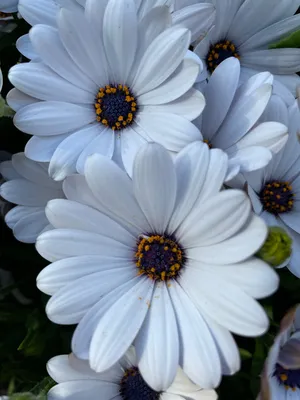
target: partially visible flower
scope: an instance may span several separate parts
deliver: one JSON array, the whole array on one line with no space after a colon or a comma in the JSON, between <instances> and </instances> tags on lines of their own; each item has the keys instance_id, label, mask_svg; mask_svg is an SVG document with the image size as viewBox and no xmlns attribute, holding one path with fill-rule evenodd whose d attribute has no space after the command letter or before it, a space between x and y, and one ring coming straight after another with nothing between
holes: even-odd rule
<instances>
[{"instance_id":1,"label":"partially visible flower","mask_svg":"<svg viewBox=\"0 0 300 400\"><path fill-rule=\"evenodd\" d=\"M270 118L281 122L288 125L289 131L288 140L285 146L278 154L274 155L270 163L264 168L260 170L243 174L247 184L247 190L253 205L254 211L264 219L269 226L280 226L287 231L288 235L292 237L292 252L288 267L293 274L300 277L300 145L298 137L298 133L300 128L300 113L296 99L293 104L288 110L282 99L274 97L268 108L266 118Z\"/></svg>"},{"instance_id":2,"label":"partially visible flower","mask_svg":"<svg viewBox=\"0 0 300 400\"><path fill-rule=\"evenodd\" d=\"M78 357L90 360L90 366L98 372L103 372L117 362L134 341L136 348L139 369L147 383L157 391L167 389L173 381L179 364L191 380L205 389L218 386L222 374L231 374L239 370L240 360L237 348L230 331L245 336L263 335L268 326L268 319L263 309L255 300L269 295L277 289L278 277L274 270L254 255L264 242L267 235L267 228L264 222L252 212L248 196L241 190L221 190L227 170L227 155L219 149L210 149L203 143L198 141L189 145L177 155L174 164L168 152L158 144L146 144L138 153L135 160L132 180L112 161L102 155L93 155L86 161L85 176L73 175L64 181L64 190L68 200L51 200L46 207L46 214L54 229L39 236L36 245L38 252L52 263L39 274L37 281L39 289L51 296L46 308L47 315L54 322L62 324L78 324L72 339L72 350Z\"/></svg>"},{"instance_id":3,"label":"partially visible flower","mask_svg":"<svg viewBox=\"0 0 300 400\"><path fill-rule=\"evenodd\" d=\"M13 121L20 130L34 135L26 145L25 155L36 161L50 161L49 174L58 181L77 171L82 174L85 161L90 154L97 153L112 158L119 142L121 149L122 163L130 176L134 157L140 146L150 141L158 142L170 151L177 152L190 143L201 138L199 131L191 121L200 115L205 103L203 95L193 88L199 69L199 64L191 59L185 59L191 36L188 30L179 26L169 27L170 13L166 7L154 7L139 22L135 0L110 0L106 2L93 2L85 14L64 8L58 14L58 30L50 26L38 25L31 29L30 36L34 46L42 61L16 65L10 70L9 77L18 90L17 94L19 107ZM20 106L20 90L24 99ZM10 106L13 96L9 95Z\"/></svg>"},{"instance_id":4,"label":"partially visible flower","mask_svg":"<svg viewBox=\"0 0 300 400\"><path fill-rule=\"evenodd\" d=\"M27 159L23 153L19 153L12 156L12 161L5 161L0 164L0 173L7 182L3 183L0 187L0 195L8 201L18 205L6 214L5 219L6 223L12 229L15 236L19 241L30 243L34 243L37 236L49 226L45 213L45 207L48 201L52 199L64 197L61 183L53 181L48 175L47 169L48 165L44 163L40 163Z\"/></svg>"},{"instance_id":5,"label":"partially visible flower","mask_svg":"<svg viewBox=\"0 0 300 400\"><path fill-rule=\"evenodd\" d=\"M206 143L212 148L220 148L228 154L230 167L227 178L228 180L240 173L259 169L267 165L272 158L273 153L277 153L285 144L288 138L288 128L284 125L274 121L257 124L258 120L264 112L271 97L272 92L273 76L266 71L255 75L239 87L240 71L240 64L238 60L232 57L223 62L218 66L205 87L204 94L206 101L206 106L201 116L194 121L195 125L199 128Z\"/></svg>"},{"instance_id":6,"label":"partially visible flower","mask_svg":"<svg viewBox=\"0 0 300 400\"><path fill-rule=\"evenodd\" d=\"M292 250L292 240L285 230L279 227L269 227L269 231L268 236L266 240L261 249L257 252L256 256L260 258L272 266L275 267L285 266L289 261Z\"/></svg>"},{"instance_id":7,"label":"partially visible flower","mask_svg":"<svg viewBox=\"0 0 300 400\"><path fill-rule=\"evenodd\" d=\"M9 13L16 12L18 8L18 0L0 0L0 11L4 13Z\"/></svg>"},{"instance_id":8,"label":"partially visible flower","mask_svg":"<svg viewBox=\"0 0 300 400\"><path fill-rule=\"evenodd\" d=\"M298 400L300 395L300 309L297 305L287 313L280 324L280 330L274 341L274 343L269 352L264 368L261 381L261 390L259 400Z\"/></svg>"},{"instance_id":9,"label":"partially visible flower","mask_svg":"<svg viewBox=\"0 0 300 400\"><path fill-rule=\"evenodd\" d=\"M289 48L269 49L270 45L300 29L300 14L294 15L299 6L299 2L292 0L281 1L267 0L236 0L232 1L218 0L212 0L216 7L216 18L214 26L199 44L195 50L205 64L205 68L203 78L212 73L219 64L226 59L233 56L240 60L243 69L248 74L254 75L259 71L270 71L278 81L285 85L295 94L297 86L300 82L300 77L296 74L300 69L300 48Z\"/></svg>"},{"instance_id":10,"label":"partially visible flower","mask_svg":"<svg viewBox=\"0 0 300 400\"><path fill-rule=\"evenodd\" d=\"M216 400L217 396L216 392L212 390L203 390L188 379L181 369L179 369L173 383L167 390L158 392L152 389L144 380L138 369L135 351L132 347L127 352L120 360L120 361L109 370L102 373L97 373L90 368L88 362L77 358L74 354L57 356L48 361L47 368L48 372L52 379L58 383L48 393L48 400L70 400L74 398L94 400L98 399L119 400Z\"/></svg>"}]
</instances>

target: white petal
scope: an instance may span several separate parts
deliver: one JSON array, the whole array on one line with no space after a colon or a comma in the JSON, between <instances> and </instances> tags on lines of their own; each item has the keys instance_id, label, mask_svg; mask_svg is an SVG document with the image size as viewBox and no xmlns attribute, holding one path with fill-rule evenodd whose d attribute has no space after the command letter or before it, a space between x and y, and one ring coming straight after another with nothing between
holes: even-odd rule
<instances>
[{"instance_id":1,"label":"white petal","mask_svg":"<svg viewBox=\"0 0 300 400\"><path fill-rule=\"evenodd\" d=\"M262 307L254 300L237 286L233 284L228 280L228 275L225 280L215 275L214 271L210 271L209 268L201 269L191 267L181 275L180 282L184 289L200 311L210 316L217 323L234 333L245 336L256 336L265 333L268 327L268 319ZM216 286L218 289L218 296L215 295Z\"/></svg>"},{"instance_id":2,"label":"white petal","mask_svg":"<svg viewBox=\"0 0 300 400\"><path fill-rule=\"evenodd\" d=\"M151 388L158 392L168 389L174 380L176 375L179 362L179 341L176 318L166 284L162 282L156 284L154 290L152 300L147 315L135 342L138 365L140 371L144 379Z\"/></svg>"},{"instance_id":3,"label":"white petal","mask_svg":"<svg viewBox=\"0 0 300 400\"><path fill-rule=\"evenodd\" d=\"M225 148L235 143L245 135L248 130L252 128L262 114L271 96L272 90L272 86L269 84L263 84L257 89L252 91L252 93L248 93L247 86L245 86L245 92L242 87L231 109L227 115L226 119L220 128L217 134L213 139L213 147Z\"/></svg>"},{"instance_id":4,"label":"white petal","mask_svg":"<svg viewBox=\"0 0 300 400\"><path fill-rule=\"evenodd\" d=\"M97 379L97 374L91 370L87 362L83 360L78 359L72 354L68 355L62 355L54 357L49 360L47 364L47 372L55 382L59 383L67 381L91 379Z\"/></svg>"},{"instance_id":5,"label":"white petal","mask_svg":"<svg viewBox=\"0 0 300 400\"><path fill-rule=\"evenodd\" d=\"M192 34L191 41L192 42L201 37L199 36L205 35L214 22L215 18L215 8L212 4L206 3L200 4L194 4L184 7L179 10L174 12L172 16L173 25L177 24L186 27L191 30Z\"/></svg>"},{"instance_id":6,"label":"white petal","mask_svg":"<svg viewBox=\"0 0 300 400\"><path fill-rule=\"evenodd\" d=\"M38 236L45 228L48 224L48 221L45 215L44 209L39 211L23 217L14 225L13 230L14 236L20 241L26 243L35 243Z\"/></svg>"},{"instance_id":7,"label":"white petal","mask_svg":"<svg viewBox=\"0 0 300 400\"><path fill-rule=\"evenodd\" d=\"M246 194L239 190L233 190L224 191L211 198L200 207L193 210L183 222L176 232L176 236L185 248L208 246L219 243L230 238L241 230L250 216L251 209L250 202Z\"/></svg>"},{"instance_id":8,"label":"white petal","mask_svg":"<svg viewBox=\"0 0 300 400\"><path fill-rule=\"evenodd\" d=\"M183 60L190 42L190 32L186 29L178 27L172 27L167 29L152 42L146 51L141 61L131 88L137 97L138 96L156 88L166 80L173 73Z\"/></svg>"},{"instance_id":9,"label":"white petal","mask_svg":"<svg viewBox=\"0 0 300 400\"><path fill-rule=\"evenodd\" d=\"M30 30L30 38L35 49L43 61L48 66L59 75L76 86L89 92L95 95L97 92L97 85L85 73L85 71L81 71L77 65L74 62L64 47L57 30L52 27L43 25L38 25Z\"/></svg>"},{"instance_id":10,"label":"white petal","mask_svg":"<svg viewBox=\"0 0 300 400\"><path fill-rule=\"evenodd\" d=\"M55 230L44 233L37 238L36 247L39 253L46 259L52 262L55 261L72 256L93 255L105 255L109 256L114 253L116 257L124 258L131 256L131 249L116 241L110 238L102 236L98 234L91 233L80 230L68 229L55 229Z\"/></svg>"},{"instance_id":11,"label":"white petal","mask_svg":"<svg viewBox=\"0 0 300 400\"><path fill-rule=\"evenodd\" d=\"M49 136L43 137L33 136L27 143L25 147L25 155L29 158L35 161L42 162L49 162L55 151L58 145L70 135L68 134L63 134L61 135Z\"/></svg>"},{"instance_id":12,"label":"white petal","mask_svg":"<svg viewBox=\"0 0 300 400\"><path fill-rule=\"evenodd\" d=\"M103 25L103 40L108 61L110 65L112 77L113 81L124 85L127 81L129 75L134 61L137 47L137 27L138 29L136 10L135 4L133 0L110 0L105 10Z\"/></svg>"},{"instance_id":13,"label":"white petal","mask_svg":"<svg viewBox=\"0 0 300 400\"><path fill-rule=\"evenodd\" d=\"M117 300L121 298L129 292L133 290L137 290L137 285L141 283L141 277L137 275L134 279L127 281L109 293L105 296L93 307L89 310L80 322L75 331L72 340L72 351L80 358L89 360L89 356L91 341L94 335L94 333L99 323L107 311L114 305ZM113 316L113 320L116 318Z\"/></svg>"},{"instance_id":14,"label":"white petal","mask_svg":"<svg viewBox=\"0 0 300 400\"><path fill-rule=\"evenodd\" d=\"M31 60L31 59L35 59L38 58L37 54L34 49L31 41L29 37L29 34L27 34L20 37L19 38L16 43L16 46L19 52L27 58Z\"/></svg>"},{"instance_id":15,"label":"white petal","mask_svg":"<svg viewBox=\"0 0 300 400\"><path fill-rule=\"evenodd\" d=\"M193 248L189 249L187 256L189 259L198 260L205 263L221 265L225 265L242 261L255 254L264 242L267 236L267 229L266 225L261 218L253 215L248 224L234 236L220 243L205 247Z\"/></svg>"},{"instance_id":16,"label":"white petal","mask_svg":"<svg viewBox=\"0 0 300 400\"><path fill-rule=\"evenodd\" d=\"M80 381L76 381L64 382L57 385L52 388L47 395L49 400L81 400L85 397L92 399L96 398L101 392L101 400L113 400L111 399L119 400L119 385L111 383L92 380L88 381Z\"/></svg>"},{"instance_id":17,"label":"white petal","mask_svg":"<svg viewBox=\"0 0 300 400\"><path fill-rule=\"evenodd\" d=\"M65 199L53 200L49 202L46 207L46 214L49 221L53 226L54 228L78 229L106 236L118 241L128 246L135 247L136 238L133 236L121 226L113 220L105 215L94 209L85 205Z\"/></svg>"},{"instance_id":18,"label":"white petal","mask_svg":"<svg viewBox=\"0 0 300 400\"><path fill-rule=\"evenodd\" d=\"M148 144L141 149L136 156L133 171L133 179L134 193L139 205L144 213L150 225L153 232L163 234L165 231L171 217L175 203L177 186L176 181L175 167L169 154L160 146L156 144Z\"/></svg>"},{"instance_id":19,"label":"white petal","mask_svg":"<svg viewBox=\"0 0 300 400\"><path fill-rule=\"evenodd\" d=\"M104 371L112 366L121 358L132 343L139 331L148 311L151 302L154 285L149 279L140 277L139 283L130 290L124 296L117 296L115 302L103 316L100 321L95 331L91 342L90 353L90 362L91 368L98 372Z\"/></svg>"},{"instance_id":20,"label":"white petal","mask_svg":"<svg viewBox=\"0 0 300 400\"><path fill-rule=\"evenodd\" d=\"M96 124L92 124L70 135L61 142L57 147L51 158L51 161L49 167L49 173L52 178L56 180L62 180L67 176L72 174L76 172L76 163L78 162L78 158L83 151L101 132L101 127Z\"/></svg>"},{"instance_id":21,"label":"white petal","mask_svg":"<svg viewBox=\"0 0 300 400\"><path fill-rule=\"evenodd\" d=\"M182 62L171 76L156 88L143 94L138 97L138 103L141 105L151 105L164 104L175 100L191 89L198 75L199 71L199 65L193 60L188 59L184 59Z\"/></svg>"},{"instance_id":22,"label":"white petal","mask_svg":"<svg viewBox=\"0 0 300 400\"><path fill-rule=\"evenodd\" d=\"M22 179L22 177L15 169L13 165L11 160L7 160L0 163L0 173L5 180L7 181L15 179Z\"/></svg>"},{"instance_id":23,"label":"white petal","mask_svg":"<svg viewBox=\"0 0 300 400\"><path fill-rule=\"evenodd\" d=\"M220 381L221 377L221 372L220 361L214 341L204 320L190 299L179 284L170 284L169 291L173 304L177 320L180 338L180 344L181 348L180 355L180 364L187 375L190 379L201 387L206 388L216 387Z\"/></svg>"},{"instance_id":24,"label":"white petal","mask_svg":"<svg viewBox=\"0 0 300 400\"><path fill-rule=\"evenodd\" d=\"M178 152L191 142L202 139L201 133L199 132L198 128L187 119L175 114L169 113L153 113L141 112L136 115L135 121L146 133L153 141L158 143L165 147L168 150Z\"/></svg>"},{"instance_id":25,"label":"white petal","mask_svg":"<svg viewBox=\"0 0 300 400\"><path fill-rule=\"evenodd\" d=\"M102 87L109 83L106 67L106 58L103 50L103 46L100 37L98 42L94 37L94 32L81 12L76 12L65 9L61 9L58 15L58 28L60 36L64 46L75 63L89 78L93 80L98 87Z\"/></svg>"},{"instance_id":26,"label":"white petal","mask_svg":"<svg viewBox=\"0 0 300 400\"><path fill-rule=\"evenodd\" d=\"M73 324L78 323L87 312L105 295L124 283L131 280L136 276L135 268L110 268L109 263L106 269L96 273L82 277L68 284L54 294L48 302L46 308L46 312L49 319L54 322L60 324Z\"/></svg>"},{"instance_id":27,"label":"white petal","mask_svg":"<svg viewBox=\"0 0 300 400\"><path fill-rule=\"evenodd\" d=\"M241 149L249 146L262 146L267 148L276 153L284 146L288 138L288 130L287 126L277 122L267 122L260 124L255 128L253 129L237 143L237 148Z\"/></svg>"},{"instance_id":28,"label":"white petal","mask_svg":"<svg viewBox=\"0 0 300 400\"><path fill-rule=\"evenodd\" d=\"M184 148L177 156L175 162L175 166L177 178L177 192L175 208L169 224L168 231L173 233L177 228L185 219L193 207L201 192L207 173L209 165L211 153L207 145L202 142L198 141L192 143Z\"/></svg>"},{"instance_id":29,"label":"white petal","mask_svg":"<svg viewBox=\"0 0 300 400\"><path fill-rule=\"evenodd\" d=\"M235 164L239 166L239 172L246 172L258 170L264 167L269 164L272 159L272 152L268 149L263 147L257 146L248 146L250 147L245 147L237 150L231 153L228 149L230 160L230 162ZM229 180L228 176L226 180Z\"/></svg>"},{"instance_id":30,"label":"white petal","mask_svg":"<svg viewBox=\"0 0 300 400\"><path fill-rule=\"evenodd\" d=\"M120 169L113 161L109 160L105 157L98 155L93 155L86 161L85 174L88 185L97 199L104 212L113 219L137 235L150 231L150 227L135 198L133 192L132 182L128 177L125 172ZM109 186L106 182L110 182Z\"/></svg>"},{"instance_id":31,"label":"white petal","mask_svg":"<svg viewBox=\"0 0 300 400\"><path fill-rule=\"evenodd\" d=\"M73 102L87 104L92 104L94 101L94 95L84 90L79 88L62 78L42 63L34 62L18 64L11 68L8 76L12 84L19 90L32 97L42 100L50 100L68 102Z\"/></svg>"},{"instance_id":32,"label":"white petal","mask_svg":"<svg viewBox=\"0 0 300 400\"><path fill-rule=\"evenodd\" d=\"M213 73L209 81L205 91L206 107L203 113L202 132L207 140L210 140L217 131L224 120L232 103L238 85L240 73L240 62L235 58L229 58L220 64Z\"/></svg>"},{"instance_id":33,"label":"white petal","mask_svg":"<svg viewBox=\"0 0 300 400\"><path fill-rule=\"evenodd\" d=\"M39 6L37 7L35 0L20 0L19 3L18 10L22 16L29 24L33 26L37 24L43 24L55 26L56 24L56 14L59 9L57 3L52 1L46 0L39 0Z\"/></svg>"},{"instance_id":34,"label":"white petal","mask_svg":"<svg viewBox=\"0 0 300 400\"><path fill-rule=\"evenodd\" d=\"M56 135L72 131L92 122L95 120L95 112L92 107L88 108L74 104L54 101L48 101L46 102L39 102L25 107L16 113L14 120L14 124L21 130L27 133L39 135L41 136Z\"/></svg>"},{"instance_id":35,"label":"white petal","mask_svg":"<svg viewBox=\"0 0 300 400\"><path fill-rule=\"evenodd\" d=\"M76 280L89 275L108 270L124 268L130 269L134 268L131 262L125 259L116 258L113 255L109 256L83 256L67 258L52 263L41 271L37 278L37 286L40 290L49 295L53 295L54 294L68 284Z\"/></svg>"},{"instance_id":36,"label":"white petal","mask_svg":"<svg viewBox=\"0 0 300 400\"><path fill-rule=\"evenodd\" d=\"M24 179L16 179L5 183L1 185L0 190L1 196L12 203L25 206L45 206L48 201L54 198L59 198L63 197L62 191L58 190L53 190L53 188L44 187L42 191L39 185Z\"/></svg>"},{"instance_id":37,"label":"white petal","mask_svg":"<svg viewBox=\"0 0 300 400\"><path fill-rule=\"evenodd\" d=\"M5 221L9 228L13 229L13 228L17 222L21 220L23 217L27 217L28 215L33 214L39 211L43 211L45 207L40 207L20 206L16 206L8 212L5 216Z\"/></svg>"},{"instance_id":38,"label":"white petal","mask_svg":"<svg viewBox=\"0 0 300 400\"><path fill-rule=\"evenodd\" d=\"M97 123L98 125L94 125L94 129L96 128L98 132L97 136L83 149L76 163L76 169L78 173L84 174L84 169L85 163L89 156L93 154L101 154L111 159L113 155L115 147L115 134L111 129L107 129L104 125L102 126Z\"/></svg>"},{"instance_id":39,"label":"white petal","mask_svg":"<svg viewBox=\"0 0 300 400\"><path fill-rule=\"evenodd\" d=\"M246 52L244 53L242 59L242 64L246 67L253 68L261 70L268 70L274 74L291 74L295 73L300 70L300 49L288 48L282 48L278 49L259 50Z\"/></svg>"},{"instance_id":40,"label":"white petal","mask_svg":"<svg viewBox=\"0 0 300 400\"><path fill-rule=\"evenodd\" d=\"M15 89L10 90L6 97L7 104L15 111L17 111L21 108L27 105L34 103L36 103L38 100L27 95L14 88Z\"/></svg>"},{"instance_id":41,"label":"white petal","mask_svg":"<svg viewBox=\"0 0 300 400\"><path fill-rule=\"evenodd\" d=\"M133 128L129 127L123 131L120 138L121 156L121 163L119 159L117 163L121 168L123 165L128 175L132 178L133 170L133 164L137 153L147 142L152 140L147 140L143 137L139 133L141 129L137 125L133 125ZM118 138L115 139L118 141Z\"/></svg>"},{"instance_id":42,"label":"white petal","mask_svg":"<svg viewBox=\"0 0 300 400\"><path fill-rule=\"evenodd\" d=\"M145 106L140 110L145 113L164 113L180 115L185 118L191 121L195 120L199 116L203 110L205 106L205 99L202 93L194 89L190 89L188 92L179 98L169 103L155 106Z\"/></svg>"}]
</instances>

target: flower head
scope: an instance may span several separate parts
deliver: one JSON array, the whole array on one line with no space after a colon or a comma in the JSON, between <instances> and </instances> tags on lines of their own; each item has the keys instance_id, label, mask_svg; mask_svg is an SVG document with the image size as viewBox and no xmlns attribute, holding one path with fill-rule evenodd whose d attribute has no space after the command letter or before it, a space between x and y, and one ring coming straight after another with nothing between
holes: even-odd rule
<instances>
[{"instance_id":1,"label":"flower head","mask_svg":"<svg viewBox=\"0 0 300 400\"><path fill-rule=\"evenodd\" d=\"M57 20L58 28L38 24L30 32L30 39L42 62L26 63L14 66L9 73L10 80L18 90L10 98L10 104L22 94L22 106L17 107L14 123L20 130L34 135L25 148L25 152L28 157L37 161L47 153L50 175L58 181L77 171L82 174L85 161L91 153L100 153L112 159L120 146L121 158L127 172L131 175L134 156L139 148L149 141L158 142L170 151L177 152L189 143L201 138L200 131L190 122L200 115L205 103L203 95L192 87L199 72L199 64L193 60L185 58L190 43L191 35L187 29L180 26L170 27L170 13L167 7L154 7L139 21L137 7L134 0L111 0L99 3L92 1L85 13L71 9L61 8ZM42 146L44 155L39 151Z\"/></svg>"},{"instance_id":2,"label":"flower head","mask_svg":"<svg viewBox=\"0 0 300 400\"><path fill-rule=\"evenodd\" d=\"M267 117L281 122L287 125L289 129L288 141L283 149L273 157L272 161L265 167L257 171L244 174L247 184L247 189L254 208L254 211L262 217L269 226L279 226L286 230L292 241L292 253L287 267L297 276L300 276L299 264L300 246L299 213L298 207L299 202L300 178L300 144L298 139L298 135L300 124L300 113L296 99L293 104L288 110L281 98L275 96L268 106Z\"/></svg>"},{"instance_id":3,"label":"flower head","mask_svg":"<svg viewBox=\"0 0 300 400\"><path fill-rule=\"evenodd\" d=\"M300 326L300 319L299 306L296 306L288 312L283 319L280 326L280 330L274 341L274 343L270 350L267 360L266 360L261 382L261 387L260 400L283 400L288 399L295 400L299 398L300 388L300 342L299 338Z\"/></svg>"},{"instance_id":4,"label":"flower head","mask_svg":"<svg viewBox=\"0 0 300 400\"><path fill-rule=\"evenodd\" d=\"M189 378L204 389L218 386L222 373L231 374L239 368L238 350L229 331L248 336L260 335L267 329L268 321L265 312L254 299L269 295L277 288L278 280L276 273L266 264L253 256L265 241L267 229L263 221L252 213L249 200L244 192L237 190L220 191L228 167L226 154L217 149L211 150L200 141L188 146L178 155L174 164L168 152L158 144L146 144L139 152L135 160L132 181L114 162L103 156L93 155L86 161L85 177L78 175L68 177L64 183L64 190L68 200L53 200L47 204L46 213L55 229L40 235L35 246L42 256L53 263L41 272L37 280L38 288L52 296L45 310L52 321L63 324L78 324L72 342L72 350L78 357L90 360L91 367L99 372L105 371L120 359L132 343L135 342L139 370L148 384L158 392L171 386L179 364Z\"/></svg>"},{"instance_id":5,"label":"flower head","mask_svg":"<svg viewBox=\"0 0 300 400\"><path fill-rule=\"evenodd\" d=\"M92 400L98 398L100 393L105 394L107 399L132 400L176 400L180 399L197 400L216 400L217 396L215 392L211 390L203 390L198 386L192 383L179 368L173 384L165 391L161 391L157 392L147 385L140 373L137 364L136 355L134 349L130 348L120 361L109 370L102 373L97 373L90 368L87 361L78 359L74 354L57 356L53 358L48 362L47 367L48 373L58 384L51 389L48 394L48 400L62 400L71 398L70 396L81 395L81 398L88 398Z\"/></svg>"},{"instance_id":6,"label":"flower head","mask_svg":"<svg viewBox=\"0 0 300 400\"><path fill-rule=\"evenodd\" d=\"M268 47L300 28L300 16L295 14L299 4L291 0L286 2L269 0L264 1L256 0L237 0L228 2L223 0L213 0L216 7L216 19L213 27L199 44L195 50L205 64L203 78L212 73L221 62L228 58L233 57L241 61L242 73L253 75L260 71L268 71L275 75L276 80L285 85L295 94L297 85L299 85L300 79L296 74L300 69L300 49L294 48L286 48L272 49Z\"/></svg>"}]
</instances>

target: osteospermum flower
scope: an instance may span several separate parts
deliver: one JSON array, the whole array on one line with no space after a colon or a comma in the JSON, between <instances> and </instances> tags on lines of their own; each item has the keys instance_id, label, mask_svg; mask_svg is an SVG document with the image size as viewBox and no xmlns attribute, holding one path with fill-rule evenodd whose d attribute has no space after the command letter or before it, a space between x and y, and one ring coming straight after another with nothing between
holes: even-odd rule
<instances>
[{"instance_id":1,"label":"osteospermum flower","mask_svg":"<svg viewBox=\"0 0 300 400\"><path fill-rule=\"evenodd\" d=\"M91 369L101 372L109 368L119 360L134 341L136 347L138 366L146 382L156 391L166 390L174 380L179 364L193 382L204 388L210 388L218 385L222 373L231 374L239 369L239 353L229 331L248 336L260 335L267 329L268 320L262 307L253 300L268 295L276 289L278 282L277 274L266 264L252 256L264 242L267 234L266 226L260 218L252 214L249 200L244 192L237 190L220 191L227 169L227 155L218 149L211 150L201 142L195 142L180 152L174 165L168 152L158 144L147 144L139 151L134 164L133 181L112 161L100 155L93 155L86 161L85 177L77 175L67 178L63 187L69 200L54 200L48 203L46 213L55 229L41 235L37 240L36 248L42 256L53 263L41 272L37 280L38 288L52 296L45 310L52 321L62 324L79 324L72 339L72 350L79 358L90 359Z\"/></svg>"},{"instance_id":2,"label":"osteospermum flower","mask_svg":"<svg viewBox=\"0 0 300 400\"><path fill-rule=\"evenodd\" d=\"M0 0L0 11L4 13L9 13L16 12L18 8L18 0Z\"/></svg>"},{"instance_id":3,"label":"osteospermum flower","mask_svg":"<svg viewBox=\"0 0 300 400\"><path fill-rule=\"evenodd\" d=\"M47 174L48 165L35 162L26 158L24 153L19 153L12 156L12 161L5 161L0 164L0 173L7 182L3 183L0 187L0 195L8 201L18 205L6 214L5 219L8 226L12 229L15 236L18 240L28 243L34 243L38 235L50 225L45 214L45 207L48 201L52 199L64 197L61 183L53 181Z\"/></svg>"},{"instance_id":4,"label":"osteospermum flower","mask_svg":"<svg viewBox=\"0 0 300 400\"><path fill-rule=\"evenodd\" d=\"M90 368L87 361L81 360L72 354L68 355L63 355L52 358L47 365L47 369L49 374L58 384L51 389L48 393L48 400L63 400L72 399L76 396L83 399L88 398L92 400L99 398L99 395L108 400L199 400L216 400L217 396L216 392L212 390L203 390L198 386L192 383L179 368L175 380L171 387L164 391L157 392L147 385L140 373L137 365L135 351L131 348L120 361L109 370L102 373L97 373Z\"/></svg>"},{"instance_id":5,"label":"osteospermum flower","mask_svg":"<svg viewBox=\"0 0 300 400\"><path fill-rule=\"evenodd\" d=\"M297 101L288 110L280 98L275 97L269 107L266 118L276 119L288 125L289 131L289 137L286 145L279 153L275 155L270 163L264 168L258 171L244 174L248 187L248 192L254 208L254 211L262 217L269 226L282 226L293 239L291 259L289 261L288 267L295 276L300 277L299 261L300 251L300 232L299 228L300 224L299 214L300 192L300 146L298 135L300 124L300 116Z\"/></svg>"},{"instance_id":6,"label":"osteospermum flower","mask_svg":"<svg viewBox=\"0 0 300 400\"><path fill-rule=\"evenodd\" d=\"M296 306L287 313L281 322L280 326L280 330L274 341L274 343L269 352L265 365L261 381L261 392L258 400L298 400L300 395L300 342L299 338L300 328L300 319L299 306Z\"/></svg>"},{"instance_id":7,"label":"osteospermum flower","mask_svg":"<svg viewBox=\"0 0 300 400\"><path fill-rule=\"evenodd\" d=\"M139 24L134 0L109 0L105 9L101 9L106 2L92 2L86 16L73 10L61 9L58 18L58 31L49 26L40 25L32 28L30 36L36 50L43 62L17 65L12 68L9 75L11 82L21 91L30 97L26 106L19 108L13 121L19 129L34 135L25 148L25 155L37 161L50 161L49 172L54 179L59 180L76 171L82 173L86 158L93 153L99 153L111 158L114 153L116 141L120 141L122 160L127 171L131 175L133 158L139 148L148 141L158 142L171 151L177 152L190 142L201 138L199 131L190 121L194 119L202 112L205 102L202 94L192 88L199 71L199 64L191 59L184 59L188 49L191 35L187 29L180 27L168 28L170 16L167 8L156 8L148 13Z\"/></svg>"},{"instance_id":8,"label":"osteospermum flower","mask_svg":"<svg viewBox=\"0 0 300 400\"><path fill-rule=\"evenodd\" d=\"M272 158L272 154L278 152L284 145L288 138L286 125L276 122L268 122L257 124L257 122L265 110L271 97L273 78L271 74L267 72L256 74L239 87L240 71L240 65L239 61L231 57L220 64L211 77L205 88L204 93L206 100L206 106L201 116L195 122L201 131L205 142L212 148L220 148L228 154L230 167L228 173L229 180L241 172L256 170L268 164Z\"/></svg>"},{"instance_id":9,"label":"osteospermum flower","mask_svg":"<svg viewBox=\"0 0 300 400\"><path fill-rule=\"evenodd\" d=\"M294 15L299 6L299 2L294 0L280 1L268 0L264 1L258 0L237 0L228 2L223 0L214 0L216 8L216 17L214 28L210 30L205 38L200 42L195 51L205 63L208 75L224 60L233 56L240 60L242 68L248 74L254 74L260 71L270 71L278 81L286 85L295 93L296 87L300 83L300 79L296 74L300 69L300 48L291 48L269 49L270 45L296 31L300 28L300 15Z\"/></svg>"}]
</instances>

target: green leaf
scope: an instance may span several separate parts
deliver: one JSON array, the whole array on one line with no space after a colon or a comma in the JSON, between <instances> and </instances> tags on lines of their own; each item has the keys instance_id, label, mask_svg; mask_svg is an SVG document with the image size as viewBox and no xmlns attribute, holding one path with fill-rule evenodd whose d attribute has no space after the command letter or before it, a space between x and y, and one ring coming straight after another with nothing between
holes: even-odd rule
<instances>
[{"instance_id":1,"label":"green leaf","mask_svg":"<svg viewBox=\"0 0 300 400\"><path fill-rule=\"evenodd\" d=\"M269 46L270 49L289 48L299 48L300 46L300 30L299 30L282 39L278 42Z\"/></svg>"},{"instance_id":2,"label":"green leaf","mask_svg":"<svg viewBox=\"0 0 300 400\"><path fill-rule=\"evenodd\" d=\"M239 348L240 353L242 360L246 360L252 358L252 354L247 350L242 348Z\"/></svg>"}]
</instances>

